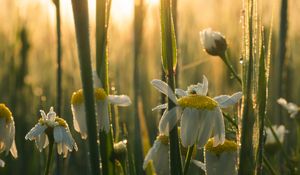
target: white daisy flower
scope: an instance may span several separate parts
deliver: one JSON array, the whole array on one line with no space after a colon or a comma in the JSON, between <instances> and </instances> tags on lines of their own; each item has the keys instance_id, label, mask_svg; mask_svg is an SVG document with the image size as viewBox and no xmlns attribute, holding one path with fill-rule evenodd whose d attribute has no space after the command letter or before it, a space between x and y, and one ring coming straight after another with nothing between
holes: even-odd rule
<instances>
[{"instance_id":1,"label":"white daisy flower","mask_svg":"<svg viewBox=\"0 0 300 175\"><path fill-rule=\"evenodd\" d=\"M293 103L289 102L289 103L283 98L279 98L277 101L277 103L284 107L288 112L289 113L291 118L295 118L295 117L298 113L300 109L300 107L297 105Z\"/></svg>"},{"instance_id":2,"label":"white daisy flower","mask_svg":"<svg viewBox=\"0 0 300 175\"><path fill-rule=\"evenodd\" d=\"M16 158L18 157L18 155L15 143L15 125L13 117L11 112L8 107L7 108L5 104L0 104L0 153L5 152L7 155L9 151L15 159Z\"/></svg>"},{"instance_id":3,"label":"white daisy flower","mask_svg":"<svg viewBox=\"0 0 300 175\"><path fill-rule=\"evenodd\" d=\"M126 95L107 95L103 88L96 88L95 87L94 92L96 103L96 109L97 115L98 129L106 131L108 134L110 127L109 120L108 105L111 104L123 107L124 106L128 106L132 103L131 102L130 98ZM71 105L73 116L73 122L75 130L81 134L82 139L86 139L87 137L87 132L86 117L83 93L82 89L79 90L73 93L71 100Z\"/></svg>"},{"instance_id":4,"label":"white daisy flower","mask_svg":"<svg viewBox=\"0 0 300 175\"><path fill-rule=\"evenodd\" d=\"M169 148L168 143L169 145L169 140L168 136L163 135L159 135L156 139L153 145L148 152L144 160L143 167L143 169L146 169L149 162L152 160L155 170L156 174L159 175L165 175L170 174L169 163Z\"/></svg>"},{"instance_id":5,"label":"white daisy flower","mask_svg":"<svg viewBox=\"0 0 300 175\"><path fill-rule=\"evenodd\" d=\"M212 30L210 27L199 32L200 36L200 40L202 45L203 45L205 51L209 54L213 56L223 56L227 48L227 45L225 37L220 33L218 32L212 31Z\"/></svg>"},{"instance_id":6,"label":"white daisy flower","mask_svg":"<svg viewBox=\"0 0 300 175\"><path fill-rule=\"evenodd\" d=\"M225 141L225 127L222 113L221 108L226 108L236 103L240 100L242 96L241 92L236 93L231 96L225 95L218 96L213 98L206 96L208 91L208 83L207 78L203 75L203 83L198 83L197 85L193 85L189 86L187 91L180 89L176 89L175 92L179 97L178 100L174 93L165 82L156 79L151 81L152 85L162 93L168 96L168 98L174 102L177 106L169 110L165 110L165 111L159 123L159 131L167 136L169 132L173 127L181 117L181 138L183 147L191 146L196 143L198 144L198 147L203 147L211 135L212 131L214 131L214 146L221 144ZM167 104L162 104L153 109L162 109L167 108Z\"/></svg>"},{"instance_id":7,"label":"white daisy flower","mask_svg":"<svg viewBox=\"0 0 300 175\"><path fill-rule=\"evenodd\" d=\"M284 125L278 125L280 126L274 125L272 127L274 131L280 142L281 143L285 142L284 141L285 134L289 132L286 130ZM275 144L277 143L275 138L270 128L266 128L266 139L265 144L268 145Z\"/></svg>"},{"instance_id":8,"label":"white daisy flower","mask_svg":"<svg viewBox=\"0 0 300 175\"><path fill-rule=\"evenodd\" d=\"M49 139L53 140L57 145L57 151L60 156L63 152L64 157L67 157L68 151L72 151L74 148L77 152L78 148L70 132L69 127L67 123L64 119L58 117L54 111L52 106L46 116L46 113L42 110L40 110L41 116L42 116L39 120L37 124L26 134L25 139L28 140L35 140L36 145L40 152L41 152L43 148L47 147L49 143Z\"/></svg>"},{"instance_id":9,"label":"white daisy flower","mask_svg":"<svg viewBox=\"0 0 300 175\"><path fill-rule=\"evenodd\" d=\"M215 148L213 145L213 139L209 139L208 143L205 146L205 163L195 160L193 160L193 163L204 170L206 173L206 175L220 175L218 174L227 175L236 175L237 173L237 145L234 141L225 140L224 144L216 146Z\"/></svg>"}]
</instances>

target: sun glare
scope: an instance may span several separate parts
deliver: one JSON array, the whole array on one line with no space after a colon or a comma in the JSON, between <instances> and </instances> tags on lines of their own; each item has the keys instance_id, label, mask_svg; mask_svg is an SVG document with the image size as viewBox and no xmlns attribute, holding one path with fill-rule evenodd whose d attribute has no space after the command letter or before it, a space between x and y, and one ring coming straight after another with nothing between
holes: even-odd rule
<instances>
[{"instance_id":1,"label":"sun glare","mask_svg":"<svg viewBox=\"0 0 300 175\"><path fill-rule=\"evenodd\" d=\"M146 2L150 5L157 5L159 2L159 0L147 0Z\"/></svg>"}]
</instances>

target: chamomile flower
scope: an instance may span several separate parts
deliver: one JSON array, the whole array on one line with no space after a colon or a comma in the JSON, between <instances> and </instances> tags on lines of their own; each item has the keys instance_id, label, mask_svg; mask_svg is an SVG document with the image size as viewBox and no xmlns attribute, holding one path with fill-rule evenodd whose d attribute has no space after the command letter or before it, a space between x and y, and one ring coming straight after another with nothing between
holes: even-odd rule
<instances>
[{"instance_id":1,"label":"chamomile flower","mask_svg":"<svg viewBox=\"0 0 300 175\"><path fill-rule=\"evenodd\" d=\"M166 83L160 80L151 80L152 85L162 93L168 96L169 99L173 101L177 106L173 108L165 111L159 123L159 131L167 136L169 132L181 117L181 134L182 145L185 147L190 146L196 143L198 144L198 147L203 147L212 134L212 131L214 131L214 146L221 144L225 141L225 129L223 117L222 113L221 108L226 108L236 103L240 100L242 96L241 92L236 93L231 96L225 95L218 96L213 98L207 96L208 87L208 83L207 78L203 75L203 83L198 83L198 84L189 86L187 91L180 89L176 89L174 93ZM162 109L167 108L167 104L162 104L153 109ZM179 98L176 97L175 92L179 97Z\"/></svg>"},{"instance_id":2,"label":"chamomile flower","mask_svg":"<svg viewBox=\"0 0 300 175\"><path fill-rule=\"evenodd\" d=\"M159 175L165 175L170 174L169 163L169 148L168 143L169 145L169 140L168 136L160 134L156 139L153 145L148 152L144 160L143 167L143 169L146 169L148 164L152 160L155 170L156 174Z\"/></svg>"},{"instance_id":3,"label":"chamomile flower","mask_svg":"<svg viewBox=\"0 0 300 175\"><path fill-rule=\"evenodd\" d=\"M16 158L18 157L15 142L15 126L13 117L11 112L8 107L7 108L5 104L0 104L0 153L5 152L6 152L7 155L9 151L15 159Z\"/></svg>"},{"instance_id":4,"label":"chamomile flower","mask_svg":"<svg viewBox=\"0 0 300 175\"><path fill-rule=\"evenodd\" d=\"M98 130L104 130L107 134L109 131L110 127L109 120L108 105L111 104L123 107L128 106L132 103L131 102L130 98L126 95L107 95L104 89L103 88L95 87L101 85L100 81L95 72L93 76L94 77L94 81L95 85L94 90L94 95L96 102L97 122L98 122L97 126ZM73 115L73 122L75 130L81 134L81 139L86 139L87 137L87 131L86 118L85 107L84 103L83 90L81 89L75 92L74 92L71 98L71 107Z\"/></svg>"},{"instance_id":5,"label":"chamomile flower","mask_svg":"<svg viewBox=\"0 0 300 175\"><path fill-rule=\"evenodd\" d=\"M227 175L236 175L237 173L237 166L236 168L237 162L237 144L233 141L225 140L224 144L216 146L215 148L213 145L213 139L209 139L208 143L205 146L205 163L199 162L201 161L193 160L194 161L192 162L205 171L206 171L206 175L220 175L218 174Z\"/></svg>"},{"instance_id":6,"label":"chamomile flower","mask_svg":"<svg viewBox=\"0 0 300 175\"><path fill-rule=\"evenodd\" d=\"M0 153L5 152L7 155L9 151L15 159L16 158L18 157L16 146L15 143L15 126L13 117L11 112L8 107L7 108L5 104L0 104ZM5 164L3 160L0 160L0 167L3 167Z\"/></svg>"},{"instance_id":7,"label":"chamomile flower","mask_svg":"<svg viewBox=\"0 0 300 175\"><path fill-rule=\"evenodd\" d=\"M277 101L277 103L284 107L288 112L289 113L291 118L295 118L295 117L298 113L300 109L300 107L297 105L293 103L289 102L288 102L283 98L279 98Z\"/></svg>"},{"instance_id":8,"label":"chamomile flower","mask_svg":"<svg viewBox=\"0 0 300 175\"><path fill-rule=\"evenodd\" d=\"M67 157L68 151L78 150L78 148L70 132L69 127L67 123L64 119L58 117L54 111L52 106L46 116L46 113L42 110L40 110L41 116L41 117L36 125L26 134L25 139L30 141L35 140L36 145L41 153L42 149L47 147L49 143L49 141L54 141L55 144L56 142L57 147L57 151L60 156L63 152L64 157Z\"/></svg>"},{"instance_id":9,"label":"chamomile flower","mask_svg":"<svg viewBox=\"0 0 300 175\"><path fill-rule=\"evenodd\" d=\"M199 32L200 36L200 40L202 45L203 45L205 51L209 54L213 56L223 56L227 48L227 45L225 37L220 33L218 32L212 31L212 30L210 27Z\"/></svg>"}]
</instances>

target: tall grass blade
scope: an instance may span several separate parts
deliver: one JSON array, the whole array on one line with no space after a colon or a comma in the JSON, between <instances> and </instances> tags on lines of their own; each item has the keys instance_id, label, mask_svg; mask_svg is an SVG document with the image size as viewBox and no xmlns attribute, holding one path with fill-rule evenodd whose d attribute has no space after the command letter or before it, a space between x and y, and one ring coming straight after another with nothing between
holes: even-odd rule
<instances>
[{"instance_id":1,"label":"tall grass blade","mask_svg":"<svg viewBox=\"0 0 300 175\"><path fill-rule=\"evenodd\" d=\"M82 83L83 89L84 100L87 119L86 117L88 135L89 149L90 153L89 155L92 174L100 174L99 150L98 149L96 121L95 104L92 74L91 57L90 53L89 32L89 28L88 5L87 0L72 0L72 5L74 17L76 35L81 74Z\"/></svg>"}]
</instances>

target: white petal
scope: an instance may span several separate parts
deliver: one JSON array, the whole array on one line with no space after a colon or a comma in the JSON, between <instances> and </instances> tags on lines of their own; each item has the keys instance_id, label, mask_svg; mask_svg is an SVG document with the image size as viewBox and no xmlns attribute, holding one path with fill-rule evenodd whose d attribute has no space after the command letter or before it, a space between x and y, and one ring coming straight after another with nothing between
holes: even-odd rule
<instances>
[{"instance_id":1,"label":"white petal","mask_svg":"<svg viewBox=\"0 0 300 175\"><path fill-rule=\"evenodd\" d=\"M108 133L110 128L109 120L108 105L108 101L106 100L102 101L97 101L97 106L96 104L97 110L97 112L99 125L98 129L106 131L106 133Z\"/></svg>"},{"instance_id":2,"label":"white petal","mask_svg":"<svg viewBox=\"0 0 300 175\"><path fill-rule=\"evenodd\" d=\"M196 160L192 160L192 161L195 165L199 167L204 171L206 171L206 168L204 163L200 161Z\"/></svg>"},{"instance_id":3,"label":"white petal","mask_svg":"<svg viewBox=\"0 0 300 175\"><path fill-rule=\"evenodd\" d=\"M18 157L18 154L15 142L15 140L13 140L12 147L11 145L10 151L13 157L16 158Z\"/></svg>"},{"instance_id":4,"label":"white petal","mask_svg":"<svg viewBox=\"0 0 300 175\"><path fill-rule=\"evenodd\" d=\"M4 167L5 166L5 162L4 161L0 159L0 167Z\"/></svg>"},{"instance_id":5,"label":"white petal","mask_svg":"<svg viewBox=\"0 0 300 175\"><path fill-rule=\"evenodd\" d=\"M206 96L208 91L208 81L205 75L203 75L202 89L199 93L198 91L197 94L200 95Z\"/></svg>"},{"instance_id":6,"label":"white petal","mask_svg":"<svg viewBox=\"0 0 300 175\"><path fill-rule=\"evenodd\" d=\"M215 120L214 137L214 141L213 145L214 147L220 144L223 144L225 140L225 126L223 117L221 109L217 107L214 112L215 114L211 117L216 117Z\"/></svg>"},{"instance_id":7,"label":"white petal","mask_svg":"<svg viewBox=\"0 0 300 175\"><path fill-rule=\"evenodd\" d=\"M157 106L152 109L152 111L158 110L165 109L169 106L168 105L167 103L163 104Z\"/></svg>"},{"instance_id":8,"label":"white petal","mask_svg":"<svg viewBox=\"0 0 300 175\"><path fill-rule=\"evenodd\" d=\"M214 100L218 102L219 106L222 108L226 108L237 103L242 97L243 96L242 92L238 92L230 96L228 95L222 95L215 97L214 96Z\"/></svg>"},{"instance_id":9,"label":"white petal","mask_svg":"<svg viewBox=\"0 0 300 175\"><path fill-rule=\"evenodd\" d=\"M201 119L200 120L199 112L198 110L189 108L185 108L182 114L181 123L181 128L180 133L181 135L182 145L185 147L191 146L196 143L197 137L199 133L199 127Z\"/></svg>"},{"instance_id":10,"label":"white petal","mask_svg":"<svg viewBox=\"0 0 300 175\"><path fill-rule=\"evenodd\" d=\"M87 131L86 120L86 116L85 107L83 103L79 105L71 105L72 112L73 116L73 125L75 130L81 134L81 138L84 139L88 138L87 137Z\"/></svg>"},{"instance_id":11,"label":"white petal","mask_svg":"<svg viewBox=\"0 0 300 175\"><path fill-rule=\"evenodd\" d=\"M162 117L161 118L159 124L159 132L164 134L168 136L169 134L169 133L177 123L178 120L180 119L181 111L180 107L175 107L170 110L165 110Z\"/></svg>"},{"instance_id":12,"label":"white petal","mask_svg":"<svg viewBox=\"0 0 300 175\"><path fill-rule=\"evenodd\" d=\"M160 80L156 79L155 79L151 81L151 84L158 90L162 93L166 95L171 100L176 104L177 104L177 100L175 95L171 88L168 85L168 84Z\"/></svg>"},{"instance_id":13,"label":"white petal","mask_svg":"<svg viewBox=\"0 0 300 175\"><path fill-rule=\"evenodd\" d=\"M109 102L112 104L119 106L127 106L131 105L131 101L129 97L126 95L109 95L108 98Z\"/></svg>"},{"instance_id":14,"label":"white petal","mask_svg":"<svg viewBox=\"0 0 300 175\"><path fill-rule=\"evenodd\" d=\"M47 119L53 121L55 120L56 114L54 111L53 107L50 107L50 110L47 115Z\"/></svg>"},{"instance_id":15,"label":"white petal","mask_svg":"<svg viewBox=\"0 0 300 175\"><path fill-rule=\"evenodd\" d=\"M40 152L41 152L44 147L45 149L45 144L47 140L46 141L47 137L45 133L43 133L39 135L35 140L36 145Z\"/></svg>"},{"instance_id":16,"label":"white petal","mask_svg":"<svg viewBox=\"0 0 300 175\"><path fill-rule=\"evenodd\" d=\"M213 116L214 114L210 111L205 111L207 112L202 112L202 117L201 115L202 120L201 121L201 125L199 130L200 130L198 138L198 148L203 148L204 146L207 142L211 135L213 129L215 125L215 120L216 120L214 116Z\"/></svg>"},{"instance_id":17,"label":"white petal","mask_svg":"<svg viewBox=\"0 0 300 175\"><path fill-rule=\"evenodd\" d=\"M56 126L58 127L54 127L53 133L54 139L56 143L62 143L64 138L64 134L65 130L64 127L60 126Z\"/></svg>"},{"instance_id":18,"label":"white petal","mask_svg":"<svg viewBox=\"0 0 300 175\"><path fill-rule=\"evenodd\" d=\"M42 125L39 123L37 124L26 134L25 139L28 140L32 140L36 139L39 135L43 133L47 127L48 126Z\"/></svg>"},{"instance_id":19,"label":"white petal","mask_svg":"<svg viewBox=\"0 0 300 175\"><path fill-rule=\"evenodd\" d=\"M179 96L180 97L186 96L189 94L187 92L181 89L175 89L175 94Z\"/></svg>"},{"instance_id":20,"label":"white petal","mask_svg":"<svg viewBox=\"0 0 300 175\"><path fill-rule=\"evenodd\" d=\"M149 150L146 156L145 157L143 164L143 168L144 170L146 169L148 164L151 159L152 161L154 154L155 156L155 151L156 153L158 148L157 145L157 141L158 143L157 139L154 143L154 144Z\"/></svg>"},{"instance_id":21,"label":"white petal","mask_svg":"<svg viewBox=\"0 0 300 175\"><path fill-rule=\"evenodd\" d=\"M294 118L296 116L300 109L298 108L300 107L295 104L290 102L288 103L285 99L281 98L280 98L276 101L281 105L287 110L288 110L288 114L289 113L291 118Z\"/></svg>"},{"instance_id":22,"label":"white petal","mask_svg":"<svg viewBox=\"0 0 300 175\"><path fill-rule=\"evenodd\" d=\"M101 81L98 76L97 72L95 70L92 72L93 74L92 73L93 77L93 82L94 88L99 88L103 87Z\"/></svg>"},{"instance_id":23,"label":"white petal","mask_svg":"<svg viewBox=\"0 0 300 175\"><path fill-rule=\"evenodd\" d=\"M48 119L47 118L47 117L46 113L42 110L40 110L41 115L44 120Z\"/></svg>"}]
</instances>

